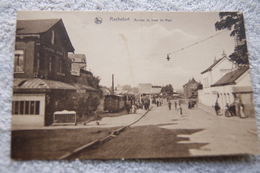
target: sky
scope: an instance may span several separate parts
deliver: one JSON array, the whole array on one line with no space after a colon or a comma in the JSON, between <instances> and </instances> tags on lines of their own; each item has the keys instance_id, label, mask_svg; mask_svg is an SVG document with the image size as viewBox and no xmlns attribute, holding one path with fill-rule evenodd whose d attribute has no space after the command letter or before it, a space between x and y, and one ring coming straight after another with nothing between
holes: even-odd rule
<instances>
[{"instance_id":1,"label":"sky","mask_svg":"<svg viewBox=\"0 0 260 173\"><path fill-rule=\"evenodd\" d=\"M208 68L213 62L215 58L218 59L222 57L223 50L229 56L234 50L234 38L230 36L230 31L216 31L214 24L220 20L217 12L119 12L66 12L42 11L40 12L32 11L18 12L17 20L30 19L62 19L76 54L85 54L87 59L87 70L89 70L96 76L101 78L100 84L109 87L112 85L112 74L114 74L115 80L115 86L120 85L130 85L134 87L141 83L151 83L154 85L164 86L170 84L176 89L181 89L184 84L190 79L194 77L196 81L201 81L201 72ZM102 23L98 24L94 22L96 17L102 18ZM169 53L171 58L168 62L166 58ZM201 41L212 36L213 37L203 42ZM124 18L123 22L117 20ZM193 44L195 46L187 47Z\"/></svg>"}]
</instances>

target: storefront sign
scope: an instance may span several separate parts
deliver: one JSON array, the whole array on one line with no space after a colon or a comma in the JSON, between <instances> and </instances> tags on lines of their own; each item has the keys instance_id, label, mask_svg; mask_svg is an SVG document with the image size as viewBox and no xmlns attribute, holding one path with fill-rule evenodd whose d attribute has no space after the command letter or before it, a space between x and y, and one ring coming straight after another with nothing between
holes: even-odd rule
<instances>
[{"instance_id":1,"label":"storefront sign","mask_svg":"<svg viewBox=\"0 0 260 173\"><path fill-rule=\"evenodd\" d=\"M78 93L86 93L86 90L83 90L79 89L75 91Z\"/></svg>"},{"instance_id":2,"label":"storefront sign","mask_svg":"<svg viewBox=\"0 0 260 173\"><path fill-rule=\"evenodd\" d=\"M43 50L47 51L60 56L64 56L64 53L54 48L43 45Z\"/></svg>"}]
</instances>

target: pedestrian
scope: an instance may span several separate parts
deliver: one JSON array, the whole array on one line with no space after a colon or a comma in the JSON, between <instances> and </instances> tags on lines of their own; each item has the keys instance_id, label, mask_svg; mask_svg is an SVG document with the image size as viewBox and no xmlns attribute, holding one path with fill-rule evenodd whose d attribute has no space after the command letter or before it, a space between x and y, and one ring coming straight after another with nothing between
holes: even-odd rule
<instances>
[{"instance_id":1,"label":"pedestrian","mask_svg":"<svg viewBox=\"0 0 260 173\"><path fill-rule=\"evenodd\" d=\"M240 117L242 118L246 118L247 116L245 114L244 110L244 106L245 105L241 104L240 109Z\"/></svg>"},{"instance_id":2,"label":"pedestrian","mask_svg":"<svg viewBox=\"0 0 260 173\"><path fill-rule=\"evenodd\" d=\"M226 117L230 117L231 115L230 114L229 107L228 103L226 103L225 108L225 115Z\"/></svg>"},{"instance_id":3,"label":"pedestrian","mask_svg":"<svg viewBox=\"0 0 260 173\"><path fill-rule=\"evenodd\" d=\"M128 104L127 102L126 107L127 114L131 113L130 112L131 107L129 103Z\"/></svg>"},{"instance_id":4,"label":"pedestrian","mask_svg":"<svg viewBox=\"0 0 260 173\"><path fill-rule=\"evenodd\" d=\"M241 117L241 108L240 108L242 104L240 99L237 95L237 97L234 102L236 110L236 115L240 117Z\"/></svg>"},{"instance_id":5,"label":"pedestrian","mask_svg":"<svg viewBox=\"0 0 260 173\"><path fill-rule=\"evenodd\" d=\"M132 113L135 114L136 112L137 107L136 106L134 103L132 106Z\"/></svg>"},{"instance_id":6,"label":"pedestrian","mask_svg":"<svg viewBox=\"0 0 260 173\"><path fill-rule=\"evenodd\" d=\"M189 101L188 104L188 109L191 109L191 101Z\"/></svg>"},{"instance_id":7,"label":"pedestrian","mask_svg":"<svg viewBox=\"0 0 260 173\"><path fill-rule=\"evenodd\" d=\"M175 106L175 110L177 110L177 102L176 101L174 102Z\"/></svg>"},{"instance_id":8,"label":"pedestrian","mask_svg":"<svg viewBox=\"0 0 260 173\"><path fill-rule=\"evenodd\" d=\"M169 99L168 104L169 110L171 110L171 101Z\"/></svg>"},{"instance_id":9,"label":"pedestrian","mask_svg":"<svg viewBox=\"0 0 260 173\"><path fill-rule=\"evenodd\" d=\"M217 100L214 107L215 109L216 115L219 115L220 111L220 108Z\"/></svg>"},{"instance_id":10,"label":"pedestrian","mask_svg":"<svg viewBox=\"0 0 260 173\"><path fill-rule=\"evenodd\" d=\"M236 109L234 103L232 103L229 107L230 116L236 116Z\"/></svg>"},{"instance_id":11,"label":"pedestrian","mask_svg":"<svg viewBox=\"0 0 260 173\"><path fill-rule=\"evenodd\" d=\"M197 102L198 101L194 101L194 108L195 106L198 107Z\"/></svg>"},{"instance_id":12,"label":"pedestrian","mask_svg":"<svg viewBox=\"0 0 260 173\"><path fill-rule=\"evenodd\" d=\"M182 107L180 103L177 105L177 111L178 111L181 116L182 114Z\"/></svg>"}]
</instances>

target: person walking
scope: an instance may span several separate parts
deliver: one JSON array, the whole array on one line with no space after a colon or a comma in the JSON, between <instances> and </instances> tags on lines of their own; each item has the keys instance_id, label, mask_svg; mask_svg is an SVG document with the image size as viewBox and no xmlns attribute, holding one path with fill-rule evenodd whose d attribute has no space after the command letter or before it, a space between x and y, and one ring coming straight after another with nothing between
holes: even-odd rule
<instances>
[{"instance_id":1,"label":"person walking","mask_svg":"<svg viewBox=\"0 0 260 173\"><path fill-rule=\"evenodd\" d=\"M188 109L191 109L191 101L189 101L188 104Z\"/></svg>"},{"instance_id":2,"label":"person walking","mask_svg":"<svg viewBox=\"0 0 260 173\"><path fill-rule=\"evenodd\" d=\"M169 110L171 110L171 101L169 99L168 104Z\"/></svg>"},{"instance_id":3,"label":"person walking","mask_svg":"<svg viewBox=\"0 0 260 173\"><path fill-rule=\"evenodd\" d=\"M214 107L215 109L216 115L219 115L220 111L220 108L217 100Z\"/></svg>"},{"instance_id":4,"label":"person walking","mask_svg":"<svg viewBox=\"0 0 260 173\"><path fill-rule=\"evenodd\" d=\"M177 102L176 101L174 102L175 106L175 110L177 110Z\"/></svg>"},{"instance_id":5,"label":"person walking","mask_svg":"<svg viewBox=\"0 0 260 173\"><path fill-rule=\"evenodd\" d=\"M182 114L182 107L180 103L177 105L177 113L178 111L181 116Z\"/></svg>"}]
</instances>

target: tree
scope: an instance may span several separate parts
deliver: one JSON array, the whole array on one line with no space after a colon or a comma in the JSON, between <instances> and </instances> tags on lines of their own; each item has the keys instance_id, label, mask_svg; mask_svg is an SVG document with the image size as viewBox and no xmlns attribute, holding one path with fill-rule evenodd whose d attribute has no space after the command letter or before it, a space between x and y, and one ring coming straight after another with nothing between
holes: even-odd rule
<instances>
[{"instance_id":1,"label":"tree","mask_svg":"<svg viewBox=\"0 0 260 173\"><path fill-rule=\"evenodd\" d=\"M99 83L101 79L97 76L95 76L91 74L89 74L88 76L87 74L87 79L89 86L93 87L94 88L99 89L100 88Z\"/></svg>"},{"instance_id":2,"label":"tree","mask_svg":"<svg viewBox=\"0 0 260 173\"><path fill-rule=\"evenodd\" d=\"M161 93L169 95L172 95L173 93L173 88L171 84L167 85L163 87L162 86Z\"/></svg>"},{"instance_id":3,"label":"tree","mask_svg":"<svg viewBox=\"0 0 260 173\"><path fill-rule=\"evenodd\" d=\"M238 66L244 65L248 65L249 64L248 57L247 45L246 40L244 23L243 14L238 12L221 12L220 11L219 16L221 20L215 23L215 26L216 30L221 30L225 29L232 30L230 34L230 36L235 37L236 41L236 45L234 51L230 56L229 54L230 59L235 62Z\"/></svg>"}]
</instances>

